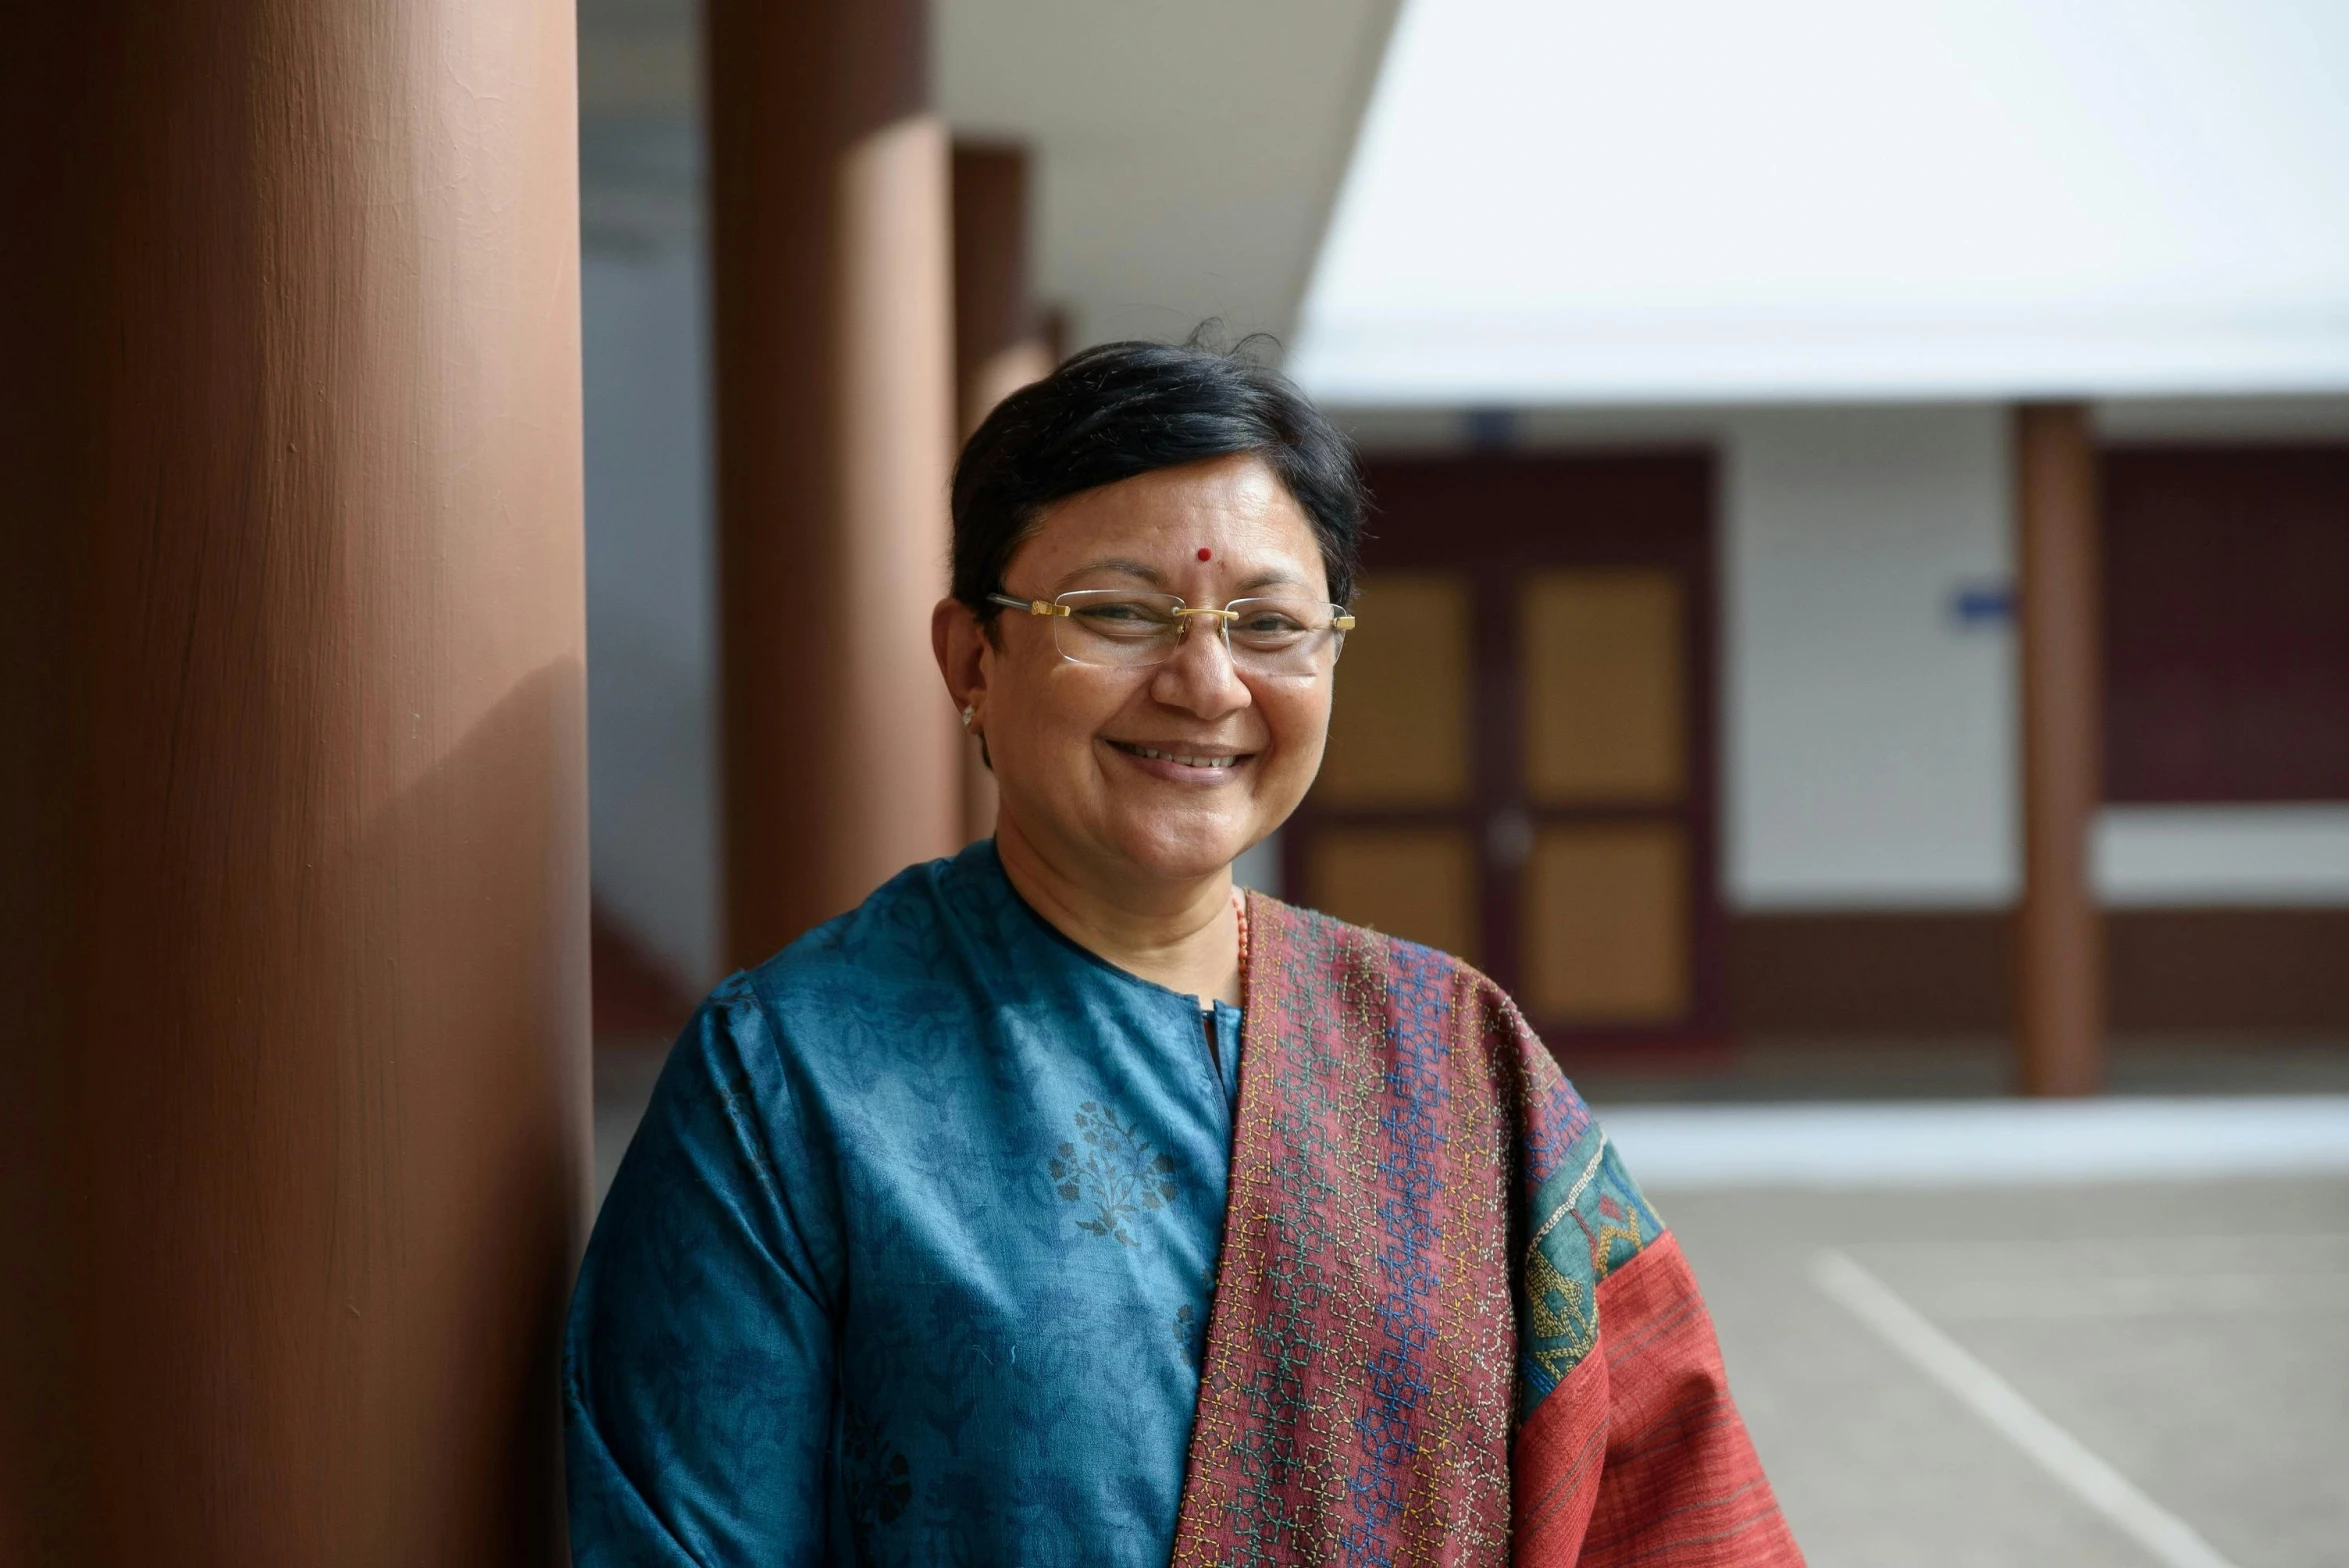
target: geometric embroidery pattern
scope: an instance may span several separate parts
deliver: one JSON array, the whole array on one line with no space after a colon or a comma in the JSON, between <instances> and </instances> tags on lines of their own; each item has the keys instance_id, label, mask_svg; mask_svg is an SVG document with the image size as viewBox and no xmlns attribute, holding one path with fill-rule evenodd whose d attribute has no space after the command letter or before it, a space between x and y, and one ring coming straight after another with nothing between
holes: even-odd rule
<instances>
[{"instance_id":1,"label":"geometric embroidery pattern","mask_svg":"<svg viewBox=\"0 0 2349 1568\"><path fill-rule=\"evenodd\" d=\"M1240 1082L1225 1234L1174 1558L1178 1568L1306 1563L1507 1565L1511 1553L1511 1444L1517 1427L1597 1343L1597 1284L1662 1233L1572 1088L1506 996L1480 973L1434 951L1249 894Z\"/></svg>"}]
</instances>

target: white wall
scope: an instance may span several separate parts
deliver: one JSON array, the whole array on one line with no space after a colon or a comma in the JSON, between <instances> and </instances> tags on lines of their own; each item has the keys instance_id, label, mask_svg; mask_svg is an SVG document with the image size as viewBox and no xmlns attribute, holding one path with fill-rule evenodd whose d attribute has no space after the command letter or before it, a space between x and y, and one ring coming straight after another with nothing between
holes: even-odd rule
<instances>
[{"instance_id":1,"label":"white wall","mask_svg":"<svg viewBox=\"0 0 2349 1568\"><path fill-rule=\"evenodd\" d=\"M1725 895L1733 907L1996 907L2015 896L2019 875L2011 624L1961 624L1952 601L1965 587L2003 585L2011 575L2006 420L1993 408L1791 409L1737 413L1724 421Z\"/></svg>"},{"instance_id":2,"label":"white wall","mask_svg":"<svg viewBox=\"0 0 2349 1568\"><path fill-rule=\"evenodd\" d=\"M2101 901L2111 907L2320 906L2349 904L2349 803L2280 803L2221 806L2110 806L2101 814L2092 845L2092 876Z\"/></svg>"}]
</instances>

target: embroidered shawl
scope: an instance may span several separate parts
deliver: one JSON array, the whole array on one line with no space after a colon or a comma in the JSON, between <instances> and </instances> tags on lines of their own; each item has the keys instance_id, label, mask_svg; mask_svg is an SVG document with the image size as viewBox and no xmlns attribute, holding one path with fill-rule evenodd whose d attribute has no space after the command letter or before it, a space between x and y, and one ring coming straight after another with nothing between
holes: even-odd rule
<instances>
[{"instance_id":1,"label":"embroidered shawl","mask_svg":"<svg viewBox=\"0 0 2349 1568\"><path fill-rule=\"evenodd\" d=\"M1801 1563L1728 1392L1710 1320L1677 1245L1627 1176L1591 1115L1511 1002L1490 980L1443 954L1249 894L1244 1046L1224 1242L1173 1560L1177 1568L1303 1564L1772 1565Z\"/></svg>"}]
</instances>

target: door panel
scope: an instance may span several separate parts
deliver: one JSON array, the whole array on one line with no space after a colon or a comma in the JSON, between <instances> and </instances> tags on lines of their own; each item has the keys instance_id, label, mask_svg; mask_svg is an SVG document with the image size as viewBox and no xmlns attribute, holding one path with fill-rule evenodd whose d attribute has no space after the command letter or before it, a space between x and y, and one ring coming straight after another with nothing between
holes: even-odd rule
<instances>
[{"instance_id":1,"label":"door panel","mask_svg":"<svg viewBox=\"0 0 2349 1568\"><path fill-rule=\"evenodd\" d=\"M1478 949L1476 922L1476 857L1473 837L1459 828L1354 828L1327 830L1315 836L1310 861L1309 904L1328 914L1452 953L1473 963Z\"/></svg>"},{"instance_id":2,"label":"door panel","mask_svg":"<svg viewBox=\"0 0 2349 1568\"><path fill-rule=\"evenodd\" d=\"M1521 1000L1534 1027L1562 1053L1720 1040L1726 1011L1715 862L1713 461L1702 452L1541 455L1484 454L1371 461L1366 472L1377 505L1354 631L1335 675L1332 733L1324 772L1282 838L1294 895L1334 914L1426 942L1475 962Z\"/></svg>"},{"instance_id":3,"label":"door panel","mask_svg":"<svg viewBox=\"0 0 2349 1568\"><path fill-rule=\"evenodd\" d=\"M1592 570L1553 570L1534 574L1520 594L1519 617L1524 693L1525 787L1536 804L1663 804L1678 800L1684 791L1686 709L1682 591L1673 573L1659 568L1636 567Z\"/></svg>"},{"instance_id":4,"label":"door panel","mask_svg":"<svg viewBox=\"0 0 2349 1568\"><path fill-rule=\"evenodd\" d=\"M1687 837L1679 825L1663 821L1547 827L1538 832L1525 875L1523 917L1526 1002L1533 1015L1585 1024L1654 1025L1677 1020L1691 1005Z\"/></svg>"},{"instance_id":5,"label":"door panel","mask_svg":"<svg viewBox=\"0 0 2349 1568\"><path fill-rule=\"evenodd\" d=\"M1470 587L1464 573L1387 573L1357 596L1358 628L1346 638L1336 685L1329 741L1317 787L1321 800L1352 807L1446 806L1464 803L1471 788L1470 695L1471 686Z\"/></svg>"}]
</instances>

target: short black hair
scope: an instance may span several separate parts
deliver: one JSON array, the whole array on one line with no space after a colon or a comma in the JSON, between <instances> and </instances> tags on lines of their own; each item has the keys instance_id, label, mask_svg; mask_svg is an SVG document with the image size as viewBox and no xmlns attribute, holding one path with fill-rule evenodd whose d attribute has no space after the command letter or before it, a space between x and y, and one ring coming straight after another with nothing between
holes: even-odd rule
<instances>
[{"instance_id":1,"label":"short black hair","mask_svg":"<svg viewBox=\"0 0 2349 1568\"><path fill-rule=\"evenodd\" d=\"M998 611L987 596L1004 590L1003 574L1045 507L1065 497L1154 471L1245 453L1260 455L1306 515L1318 538L1332 601L1348 604L1357 569L1366 497L1352 445L1288 378L1250 356L1250 340L1228 350L1203 345L1205 330L1183 345L1128 340L1085 349L1064 360L1050 375L1004 398L966 442L955 467L952 489L952 594L987 624Z\"/></svg>"}]
</instances>

